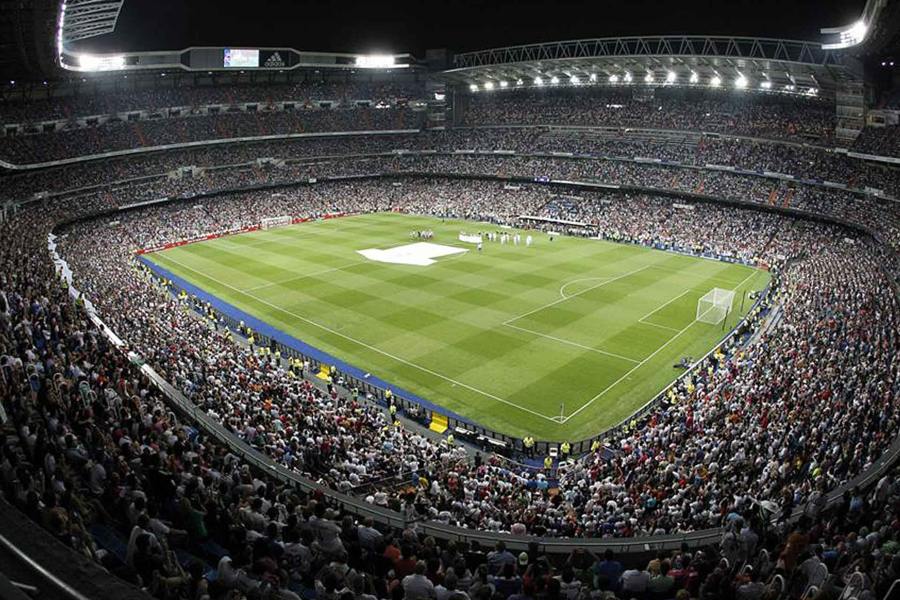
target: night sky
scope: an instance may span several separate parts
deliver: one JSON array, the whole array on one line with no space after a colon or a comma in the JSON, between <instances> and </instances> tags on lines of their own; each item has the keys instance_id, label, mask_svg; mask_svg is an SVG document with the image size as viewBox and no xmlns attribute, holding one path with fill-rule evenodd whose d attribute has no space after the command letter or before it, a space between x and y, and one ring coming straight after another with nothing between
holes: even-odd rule
<instances>
[{"instance_id":1,"label":"night sky","mask_svg":"<svg viewBox=\"0 0 900 600\"><path fill-rule=\"evenodd\" d=\"M606 0L492 0L407 0L362 2L325 0L126 0L115 34L87 41L81 48L99 51L133 51L178 49L193 45L286 46L304 50L347 52L409 52L421 58L427 48L447 48L456 52L535 42L610 36L666 34L721 34L820 40L819 28L850 23L859 16L866 0L669 0L629 0L613 2Z\"/></svg>"}]
</instances>

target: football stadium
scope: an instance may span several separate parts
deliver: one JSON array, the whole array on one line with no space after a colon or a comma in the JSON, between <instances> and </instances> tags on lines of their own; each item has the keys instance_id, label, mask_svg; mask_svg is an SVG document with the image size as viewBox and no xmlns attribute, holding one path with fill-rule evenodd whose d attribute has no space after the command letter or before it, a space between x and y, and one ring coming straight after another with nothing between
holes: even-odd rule
<instances>
[{"instance_id":1,"label":"football stadium","mask_svg":"<svg viewBox=\"0 0 900 600\"><path fill-rule=\"evenodd\" d=\"M246 3L113 0L0 0L4 54L0 62L0 599L321 600L896 600L900 595L900 90L900 2L888 0L737 5L686 0L678 6L647 0L597 7L581 0L372 5L260 2L249 16Z\"/></svg>"}]
</instances>

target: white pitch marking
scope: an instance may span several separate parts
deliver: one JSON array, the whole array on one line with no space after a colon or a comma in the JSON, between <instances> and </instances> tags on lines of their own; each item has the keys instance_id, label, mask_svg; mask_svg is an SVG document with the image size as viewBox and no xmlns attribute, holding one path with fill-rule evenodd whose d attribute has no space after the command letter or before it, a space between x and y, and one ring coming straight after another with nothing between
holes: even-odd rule
<instances>
[{"instance_id":1,"label":"white pitch marking","mask_svg":"<svg viewBox=\"0 0 900 600\"><path fill-rule=\"evenodd\" d=\"M696 319L679 331L651 354L622 376L592 398L586 403L565 418L564 423L578 414L595 401L642 366L677 338L681 336L688 329L697 322ZM736 286L731 290L734 291L741 287L744 283L756 274L755 270Z\"/></svg>"},{"instance_id":2,"label":"white pitch marking","mask_svg":"<svg viewBox=\"0 0 900 600\"><path fill-rule=\"evenodd\" d=\"M644 325L651 326L662 329L675 332L679 332L679 329L650 322L648 321L639 320L638 323Z\"/></svg>"},{"instance_id":3,"label":"white pitch marking","mask_svg":"<svg viewBox=\"0 0 900 600\"><path fill-rule=\"evenodd\" d=\"M639 361L628 357L583 345L572 341L539 332L507 323L504 326L556 341L565 344L612 357L633 363L638 363Z\"/></svg>"},{"instance_id":4,"label":"white pitch marking","mask_svg":"<svg viewBox=\"0 0 900 600\"><path fill-rule=\"evenodd\" d=\"M681 293L642 317L637 321L643 324L678 332L678 329L646 321L645 320L660 310L684 296L692 290L688 289Z\"/></svg>"},{"instance_id":5,"label":"white pitch marking","mask_svg":"<svg viewBox=\"0 0 900 600\"><path fill-rule=\"evenodd\" d=\"M547 416L466 384L453 379L370 345L320 324L307 318L280 307L254 295L230 285L169 257L164 258L209 280L217 283L247 297L255 300L285 314L293 317L323 330L404 364L434 376L505 404L552 422L558 422L558 418Z\"/></svg>"},{"instance_id":6,"label":"white pitch marking","mask_svg":"<svg viewBox=\"0 0 900 600\"><path fill-rule=\"evenodd\" d=\"M565 283L560 287L559 292L560 296L565 299L569 299L568 298L564 291L567 287L573 284L585 281L600 281L609 279L609 277L588 277L586 278L581 278L570 281Z\"/></svg>"},{"instance_id":7,"label":"white pitch marking","mask_svg":"<svg viewBox=\"0 0 900 600\"><path fill-rule=\"evenodd\" d=\"M653 265L646 265L615 277L596 285L587 288L570 296L561 298L517 316L510 318L501 324L506 325L520 319L565 301L576 297L595 289L650 268Z\"/></svg>"},{"instance_id":8,"label":"white pitch marking","mask_svg":"<svg viewBox=\"0 0 900 600\"><path fill-rule=\"evenodd\" d=\"M245 289L244 292L255 291L279 285L297 280L313 277L331 272L338 271L354 265L361 264L363 261L356 261L343 265L306 274L297 275L283 280L268 283Z\"/></svg>"}]
</instances>

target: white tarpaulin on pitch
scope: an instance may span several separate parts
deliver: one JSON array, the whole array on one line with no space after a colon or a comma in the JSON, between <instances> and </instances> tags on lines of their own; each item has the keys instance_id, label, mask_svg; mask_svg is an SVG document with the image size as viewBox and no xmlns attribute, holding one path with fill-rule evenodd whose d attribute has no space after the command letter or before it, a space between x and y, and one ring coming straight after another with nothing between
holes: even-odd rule
<instances>
[{"instance_id":1,"label":"white tarpaulin on pitch","mask_svg":"<svg viewBox=\"0 0 900 600\"><path fill-rule=\"evenodd\" d=\"M467 249L424 242L418 242L384 250L380 249L368 249L356 251L361 255L370 260L379 262L420 266L428 266L435 263L433 259L451 255L465 253Z\"/></svg>"}]
</instances>

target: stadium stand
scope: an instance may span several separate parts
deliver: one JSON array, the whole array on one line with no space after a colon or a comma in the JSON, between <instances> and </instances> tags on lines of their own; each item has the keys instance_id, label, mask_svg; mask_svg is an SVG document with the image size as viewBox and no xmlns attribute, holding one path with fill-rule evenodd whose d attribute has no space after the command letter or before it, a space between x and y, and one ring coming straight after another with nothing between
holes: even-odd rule
<instances>
[{"instance_id":1,"label":"stadium stand","mask_svg":"<svg viewBox=\"0 0 900 600\"><path fill-rule=\"evenodd\" d=\"M567 87L458 94L447 128L433 126L429 104L436 95L423 81L310 80L304 82L181 87L0 102L2 176L0 234L0 568L24 559L6 556L28 546L78 591L54 582L45 594L90 598L375 600L890 599L900 592L900 244L897 126L865 127L848 148L830 98L671 87ZM733 333L673 386L618 426L579 443L573 456L550 456L547 441L537 444L542 463L525 442L468 430L401 398L393 405L335 368L263 352L246 327L147 268L134 252L258 225L265 219L386 211L483 221L763 265L773 273L768 293Z\"/></svg>"}]
</instances>

